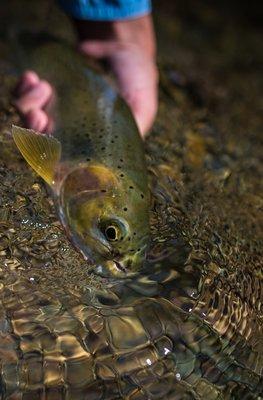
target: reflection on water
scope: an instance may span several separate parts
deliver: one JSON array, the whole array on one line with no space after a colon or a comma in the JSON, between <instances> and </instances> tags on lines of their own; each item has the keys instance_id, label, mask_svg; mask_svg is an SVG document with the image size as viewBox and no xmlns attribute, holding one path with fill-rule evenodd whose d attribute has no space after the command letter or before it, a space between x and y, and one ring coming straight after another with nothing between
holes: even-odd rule
<instances>
[{"instance_id":1,"label":"reflection on water","mask_svg":"<svg viewBox=\"0 0 263 400\"><path fill-rule=\"evenodd\" d=\"M236 72L235 60L256 42L257 32L243 29L242 21L236 20L238 35L243 34L244 40L237 39L237 33L229 28L224 32L213 32L209 40L201 29L211 29L221 22L220 11L204 15L193 8L195 24L191 31L186 15L181 16L181 27L170 25L165 10L160 9L157 20L159 32L164 41L160 47L161 69L161 93L160 114L151 137L147 140L148 168L154 190L151 217L152 243L143 274L136 278L119 281L110 281L91 274L89 266L69 244L59 223L50 197L40 179L36 177L20 158L9 135L11 123L18 122L18 117L9 103L9 90L14 81L11 65L4 61L0 65L5 74L1 83L0 222L0 391L3 399L131 399L262 399L263 344L262 339L262 249L259 218L262 205L259 186L260 169L259 122L257 106L261 76L254 67L244 61L243 71ZM205 53L200 56L191 41L202 42ZM177 60L168 47L174 45L174 34L178 39ZM249 75L256 82L251 87L243 83ZM221 46L221 56L216 59L214 43ZM257 48L253 49L254 64L258 58ZM6 47L1 42L1 50L7 59ZM209 82L202 82L205 75L210 74ZM218 70L224 73L225 79L218 75ZM187 25L188 33L181 39ZM195 31L199 22L200 32Z\"/></svg>"}]
</instances>

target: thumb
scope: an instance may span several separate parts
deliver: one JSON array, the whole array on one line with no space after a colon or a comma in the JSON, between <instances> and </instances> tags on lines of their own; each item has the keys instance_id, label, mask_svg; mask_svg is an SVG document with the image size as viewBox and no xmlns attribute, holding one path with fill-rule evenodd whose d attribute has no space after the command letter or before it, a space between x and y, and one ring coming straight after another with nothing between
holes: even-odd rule
<instances>
[{"instance_id":1,"label":"thumb","mask_svg":"<svg viewBox=\"0 0 263 400\"><path fill-rule=\"evenodd\" d=\"M86 41L80 43L79 48L80 51L86 55L90 56L97 59L110 57L118 48L119 50L119 43L118 45L115 41L111 41L89 40L84 40Z\"/></svg>"}]
</instances>

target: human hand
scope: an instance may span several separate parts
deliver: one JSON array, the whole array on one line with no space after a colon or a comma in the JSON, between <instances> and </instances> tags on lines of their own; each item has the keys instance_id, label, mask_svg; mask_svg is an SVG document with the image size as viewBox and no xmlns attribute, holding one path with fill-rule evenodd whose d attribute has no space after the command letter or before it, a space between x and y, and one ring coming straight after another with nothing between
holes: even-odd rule
<instances>
[{"instance_id":1,"label":"human hand","mask_svg":"<svg viewBox=\"0 0 263 400\"><path fill-rule=\"evenodd\" d=\"M120 94L129 105L137 123L139 130L143 136L148 132L152 125L156 114L158 101L158 74L155 59L155 41L151 17L150 15L131 20L109 22L75 21L80 40L79 47L80 51L89 56L98 59L103 59L107 61L116 79ZM52 88L48 82L40 79L33 71L26 71L21 78L16 91L15 105L23 117L27 127L43 132L52 132L52 121L45 110L52 98Z\"/></svg>"}]
</instances>

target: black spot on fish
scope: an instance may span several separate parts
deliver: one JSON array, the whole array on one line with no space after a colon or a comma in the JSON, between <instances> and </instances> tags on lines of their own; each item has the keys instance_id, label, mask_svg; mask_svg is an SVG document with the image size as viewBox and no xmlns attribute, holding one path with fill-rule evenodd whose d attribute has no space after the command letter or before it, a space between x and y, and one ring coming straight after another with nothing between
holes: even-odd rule
<instances>
[{"instance_id":1,"label":"black spot on fish","mask_svg":"<svg viewBox=\"0 0 263 400\"><path fill-rule=\"evenodd\" d=\"M131 241L131 238L129 236L128 241Z\"/></svg>"},{"instance_id":2,"label":"black spot on fish","mask_svg":"<svg viewBox=\"0 0 263 400\"><path fill-rule=\"evenodd\" d=\"M120 162L123 162L123 159L120 159Z\"/></svg>"},{"instance_id":3,"label":"black spot on fish","mask_svg":"<svg viewBox=\"0 0 263 400\"><path fill-rule=\"evenodd\" d=\"M133 186L129 186L130 189L134 189L134 187Z\"/></svg>"},{"instance_id":4,"label":"black spot on fish","mask_svg":"<svg viewBox=\"0 0 263 400\"><path fill-rule=\"evenodd\" d=\"M139 248L138 247L137 252L141 251L141 248Z\"/></svg>"},{"instance_id":5,"label":"black spot on fish","mask_svg":"<svg viewBox=\"0 0 263 400\"><path fill-rule=\"evenodd\" d=\"M105 149L105 147L101 147L101 150L104 151Z\"/></svg>"},{"instance_id":6,"label":"black spot on fish","mask_svg":"<svg viewBox=\"0 0 263 400\"><path fill-rule=\"evenodd\" d=\"M108 191L106 189L102 189L101 191L102 193L106 193Z\"/></svg>"},{"instance_id":7,"label":"black spot on fish","mask_svg":"<svg viewBox=\"0 0 263 400\"><path fill-rule=\"evenodd\" d=\"M116 140L118 137L118 135L115 135Z\"/></svg>"},{"instance_id":8,"label":"black spot on fish","mask_svg":"<svg viewBox=\"0 0 263 400\"><path fill-rule=\"evenodd\" d=\"M120 177L124 177L124 174L120 174Z\"/></svg>"},{"instance_id":9,"label":"black spot on fish","mask_svg":"<svg viewBox=\"0 0 263 400\"><path fill-rule=\"evenodd\" d=\"M144 195L142 193L141 196L142 200L144 197Z\"/></svg>"},{"instance_id":10,"label":"black spot on fish","mask_svg":"<svg viewBox=\"0 0 263 400\"><path fill-rule=\"evenodd\" d=\"M127 207L124 207L123 210L126 211L127 211Z\"/></svg>"},{"instance_id":11,"label":"black spot on fish","mask_svg":"<svg viewBox=\"0 0 263 400\"><path fill-rule=\"evenodd\" d=\"M111 143L114 143L114 140L111 140Z\"/></svg>"},{"instance_id":12,"label":"black spot on fish","mask_svg":"<svg viewBox=\"0 0 263 400\"><path fill-rule=\"evenodd\" d=\"M107 155L110 157L113 155L111 154Z\"/></svg>"},{"instance_id":13,"label":"black spot on fish","mask_svg":"<svg viewBox=\"0 0 263 400\"><path fill-rule=\"evenodd\" d=\"M133 233L134 237L137 233L135 232Z\"/></svg>"},{"instance_id":14,"label":"black spot on fish","mask_svg":"<svg viewBox=\"0 0 263 400\"><path fill-rule=\"evenodd\" d=\"M117 168L120 169L121 169L121 166L118 165Z\"/></svg>"},{"instance_id":15,"label":"black spot on fish","mask_svg":"<svg viewBox=\"0 0 263 400\"><path fill-rule=\"evenodd\" d=\"M90 158L86 158L86 161L91 161L91 159Z\"/></svg>"}]
</instances>

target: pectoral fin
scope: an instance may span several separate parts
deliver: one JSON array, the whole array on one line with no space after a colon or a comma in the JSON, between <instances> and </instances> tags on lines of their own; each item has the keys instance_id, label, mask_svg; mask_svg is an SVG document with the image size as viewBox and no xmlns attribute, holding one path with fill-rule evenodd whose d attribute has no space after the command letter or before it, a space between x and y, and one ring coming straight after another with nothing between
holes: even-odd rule
<instances>
[{"instance_id":1,"label":"pectoral fin","mask_svg":"<svg viewBox=\"0 0 263 400\"><path fill-rule=\"evenodd\" d=\"M32 130L23 128L13 125L12 128L12 132L14 140L18 148L25 159L34 170L51 186L54 182L54 178L56 166L60 160L61 154L61 145L59 141L53 137L38 133Z\"/></svg>"}]
</instances>

